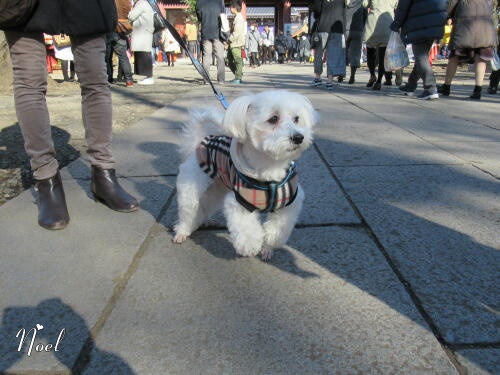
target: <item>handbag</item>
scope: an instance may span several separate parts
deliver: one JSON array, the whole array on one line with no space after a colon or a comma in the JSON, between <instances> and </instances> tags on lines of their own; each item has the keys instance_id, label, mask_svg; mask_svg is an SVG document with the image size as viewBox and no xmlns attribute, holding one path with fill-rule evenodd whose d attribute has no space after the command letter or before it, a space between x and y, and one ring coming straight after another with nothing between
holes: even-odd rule
<instances>
[{"instance_id":1,"label":"handbag","mask_svg":"<svg viewBox=\"0 0 500 375\"><path fill-rule=\"evenodd\" d=\"M322 43L321 38L318 31L318 26L322 12L323 2L321 2L320 16L316 20L315 18L314 23L311 29L310 46L311 49L317 49Z\"/></svg>"},{"instance_id":2,"label":"handbag","mask_svg":"<svg viewBox=\"0 0 500 375\"><path fill-rule=\"evenodd\" d=\"M245 59L247 58L247 54L245 48L243 47L241 47L241 56L244 60Z\"/></svg>"},{"instance_id":3,"label":"handbag","mask_svg":"<svg viewBox=\"0 0 500 375\"><path fill-rule=\"evenodd\" d=\"M71 46L71 42L70 37L64 34L53 35L53 40L54 44L57 49L60 49Z\"/></svg>"},{"instance_id":4,"label":"handbag","mask_svg":"<svg viewBox=\"0 0 500 375\"><path fill-rule=\"evenodd\" d=\"M219 16L219 36L220 40L226 42L229 40L230 34L230 27L228 19L226 13L224 2L222 0L222 5L221 12Z\"/></svg>"},{"instance_id":5,"label":"handbag","mask_svg":"<svg viewBox=\"0 0 500 375\"><path fill-rule=\"evenodd\" d=\"M131 22L127 19L120 19L122 18L118 19L117 25L115 29L115 32L119 34L120 36L124 36L128 35L132 32L133 28L133 26Z\"/></svg>"},{"instance_id":6,"label":"handbag","mask_svg":"<svg viewBox=\"0 0 500 375\"><path fill-rule=\"evenodd\" d=\"M399 32L392 31L390 35L385 54L384 59L384 66L386 71L391 71L403 68L409 65L410 63L407 51L405 46L402 41Z\"/></svg>"},{"instance_id":7,"label":"handbag","mask_svg":"<svg viewBox=\"0 0 500 375\"><path fill-rule=\"evenodd\" d=\"M154 12L153 17L154 33L156 33L161 30L165 28L165 26L163 22L162 16L161 16L156 12Z\"/></svg>"},{"instance_id":8,"label":"handbag","mask_svg":"<svg viewBox=\"0 0 500 375\"><path fill-rule=\"evenodd\" d=\"M0 29L24 26L28 21L32 15L37 5L38 1L36 0L0 0Z\"/></svg>"}]
</instances>

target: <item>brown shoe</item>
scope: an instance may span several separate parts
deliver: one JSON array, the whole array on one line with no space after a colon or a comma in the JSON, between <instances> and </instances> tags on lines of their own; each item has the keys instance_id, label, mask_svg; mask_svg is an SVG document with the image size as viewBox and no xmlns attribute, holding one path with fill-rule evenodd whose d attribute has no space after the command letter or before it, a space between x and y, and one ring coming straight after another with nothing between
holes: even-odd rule
<instances>
[{"instance_id":1,"label":"brown shoe","mask_svg":"<svg viewBox=\"0 0 500 375\"><path fill-rule=\"evenodd\" d=\"M125 191L119 184L115 174L115 169L103 169L96 166L92 166L91 173L91 190L95 199L103 203L112 209L121 212L132 212L138 210L139 205L136 199Z\"/></svg>"},{"instance_id":2,"label":"brown shoe","mask_svg":"<svg viewBox=\"0 0 500 375\"><path fill-rule=\"evenodd\" d=\"M125 86L128 87L133 87L134 85L133 81L129 80L131 81L126 81Z\"/></svg>"},{"instance_id":3,"label":"brown shoe","mask_svg":"<svg viewBox=\"0 0 500 375\"><path fill-rule=\"evenodd\" d=\"M56 230L65 228L68 224L70 219L67 207L61 178L58 171L56 175L48 179L42 180L38 180L35 185L35 189L38 194L37 198L38 214L38 224L44 228L51 230Z\"/></svg>"}]
</instances>

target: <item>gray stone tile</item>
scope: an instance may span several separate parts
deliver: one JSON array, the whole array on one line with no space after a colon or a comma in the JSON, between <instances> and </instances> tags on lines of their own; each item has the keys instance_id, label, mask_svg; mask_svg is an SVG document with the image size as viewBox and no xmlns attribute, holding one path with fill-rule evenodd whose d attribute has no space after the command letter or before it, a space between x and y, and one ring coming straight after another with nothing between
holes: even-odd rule
<instances>
[{"instance_id":1,"label":"gray stone tile","mask_svg":"<svg viewBox=\"0 0 500 375\"><path fill-rule=\"evenodd\" d=\"M89 334L89 330L93 328L117 285L125 275L128 268L172 190L172 183L157 177L156 179L121 179L122 186L136 196L142 205L142 210L128 214L115 212L89 199L88 181L65 180L65 192L71 218L69 226L61 231L49 231L38 227L36 217L36 207L32 202L31 191L26 191L20 196L0 207L0 236L2 240L2 259L0 263L0 309L2 314L0 329L0 372L9 370L14 373L25 371L46 371L55 373L71 368ZM14 337L22 327L28 331L38 323L44 326L34 343L55 344L61 329L66 328L66 334L60 345L58 353L36 353L30 357L17 351L19 341Z\"/></svg>"},{"instance_id":2,"label":"gray stone tile","mask_svg":"<svg viewBox=\"0 0 500 375\"><path fill-rule=\"evenodd\" d=\"M156 128L142 129L138 127L134 127L115 139L113 143L113 154L118 164L117 169L122 176L151 176L175 174L180 163L180 156L177 149L179 129Z\"/></svg>"},{"instance_id":3,"label":"gray stone tile","mask_svg":"<svg viewBox=\"0 0 500 375\"><path fill-rule=\"evenodd\" d=\"M118 367L128 362L136 374L331 374L381 374L400 373L404 367L406 374L457 374L440 346L418 314L410 299L374 245L363 231L335 228L310 228L295 231L291 242L293 246L277 252L271 262L266 263L254 258L237 258L225 235L217 232L201 232L182 245L171 244L171 234L159 233L147 249L137 273L133 275L96 341L96 348L86 375L110 373L115 365L112 361L101 362L99 352L112 352L119 357Z\"/></svg>"},{"instance_id":4,"label":"gray stone tile","mask_svg":"<svg viewBox=\"0 0 500 375\"><path fill-rule=\"evenodd\" d=\"M468 374L473 375L494 375L500 373L500 349L476 349L462 350L458 352L458 359L466 369Z\"/></svg>"},{"instance_id":5,"label":"gray stone tile","mask_svg":"<svg viewBox=\"0 0 500 375\"><path fill-rule=\"evenodd\" d=\"M444 166L415 166L411 167L382 167L334 168L342 184L401 272L415 290L425 309L430 315L447 341L453 343L498 342L500 338L498 329L499 317L494 311L498 311L498 281L500 258L499 248L500 240L499 223L500 201L500 185L498 180L472 167Z\"/></svg>"},{"instance_id":6,"label":"gray stone tile","mask_svg":"<svg viewBox=\"0 0 500 375\"><path fill-rule=\"evenodd\" d=\"M334 224L360 223L360 221L343 195L327 168L321 160L314 149L308 149L297 162L297 167L300 183L304 190L305 194L305 199L301 214L298 221L297 225L310 224ZM168 211L162 222L167 228L172 228L177 219L177 202L175 201ZM211 220L211 225L218 227L226 227L225 219L222 213L218 212Z\"/></svg>"},{"instance_id":7,"label":"gray stone tile","mask_svg":"<svg viewBox=\"0 0 500 375\"><path fill-rule=\"evenodd\" d=\"M500 141L492 142L485 141L483 142L441 142L437 143L438 146L459 157L467 161L481 169L490 173L495 177L500 178ZM500 139L500 131L497 132Z\"/></svg>"},{"instance_id":8,"label":"gray stone tile","mask_svg":"<svg viewBox=\"0 0 500 375\"><path fill-rule=\"evenodd\" d=\"M380 120L373 120L370 130L364 126L348 125L352 132L320 129L317 133L315 142L323 155L330 165L335 166L391 165L428 164L462 164L464 161L430 143L423 140L402 129L388 126Z\"/></svg>"}]
</instances>

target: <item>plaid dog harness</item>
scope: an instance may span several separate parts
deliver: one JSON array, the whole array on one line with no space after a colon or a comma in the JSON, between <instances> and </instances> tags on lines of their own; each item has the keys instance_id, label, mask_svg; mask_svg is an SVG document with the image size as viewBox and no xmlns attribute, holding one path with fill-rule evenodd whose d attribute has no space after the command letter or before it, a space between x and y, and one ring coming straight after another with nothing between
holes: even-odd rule
<instances>
[{"instance_id":1,"label":"plaid dog harness","mask_svg":"<svg viewBox=\"0 0 500 375\"><path fill-rule=\"evenodd\" d=\"M270 181L259 181L252 178L241 173L235 166L230 153L232 138L225 136L206 136L198 146L196 150L197 159L202 170L212 178L218 177L223 184L229 189L233 191L238 202L251 212L257 210L261 212L272 212L280 208L290 205L296 199L298 188L298 177L294 163L292 162L284 179L280 182Z\"/></svg>"}]
</instances>

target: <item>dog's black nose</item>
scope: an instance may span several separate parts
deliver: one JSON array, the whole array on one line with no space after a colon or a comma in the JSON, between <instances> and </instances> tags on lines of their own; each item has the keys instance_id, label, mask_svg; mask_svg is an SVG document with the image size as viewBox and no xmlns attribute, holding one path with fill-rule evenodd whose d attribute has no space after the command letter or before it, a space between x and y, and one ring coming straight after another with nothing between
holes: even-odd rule
<instances>
[{"instance_id":1,"label":"dog's black nose","mask_svg":"<svg viewBox=\"0 0 500 375\"><path fill-rule=\"evenodd\" d=\"M299 133L295 133L291 138L291 139L293 143L298 145L302 143L304 138L304 136L303 135Z\"/></svg>"}]
</instances>

